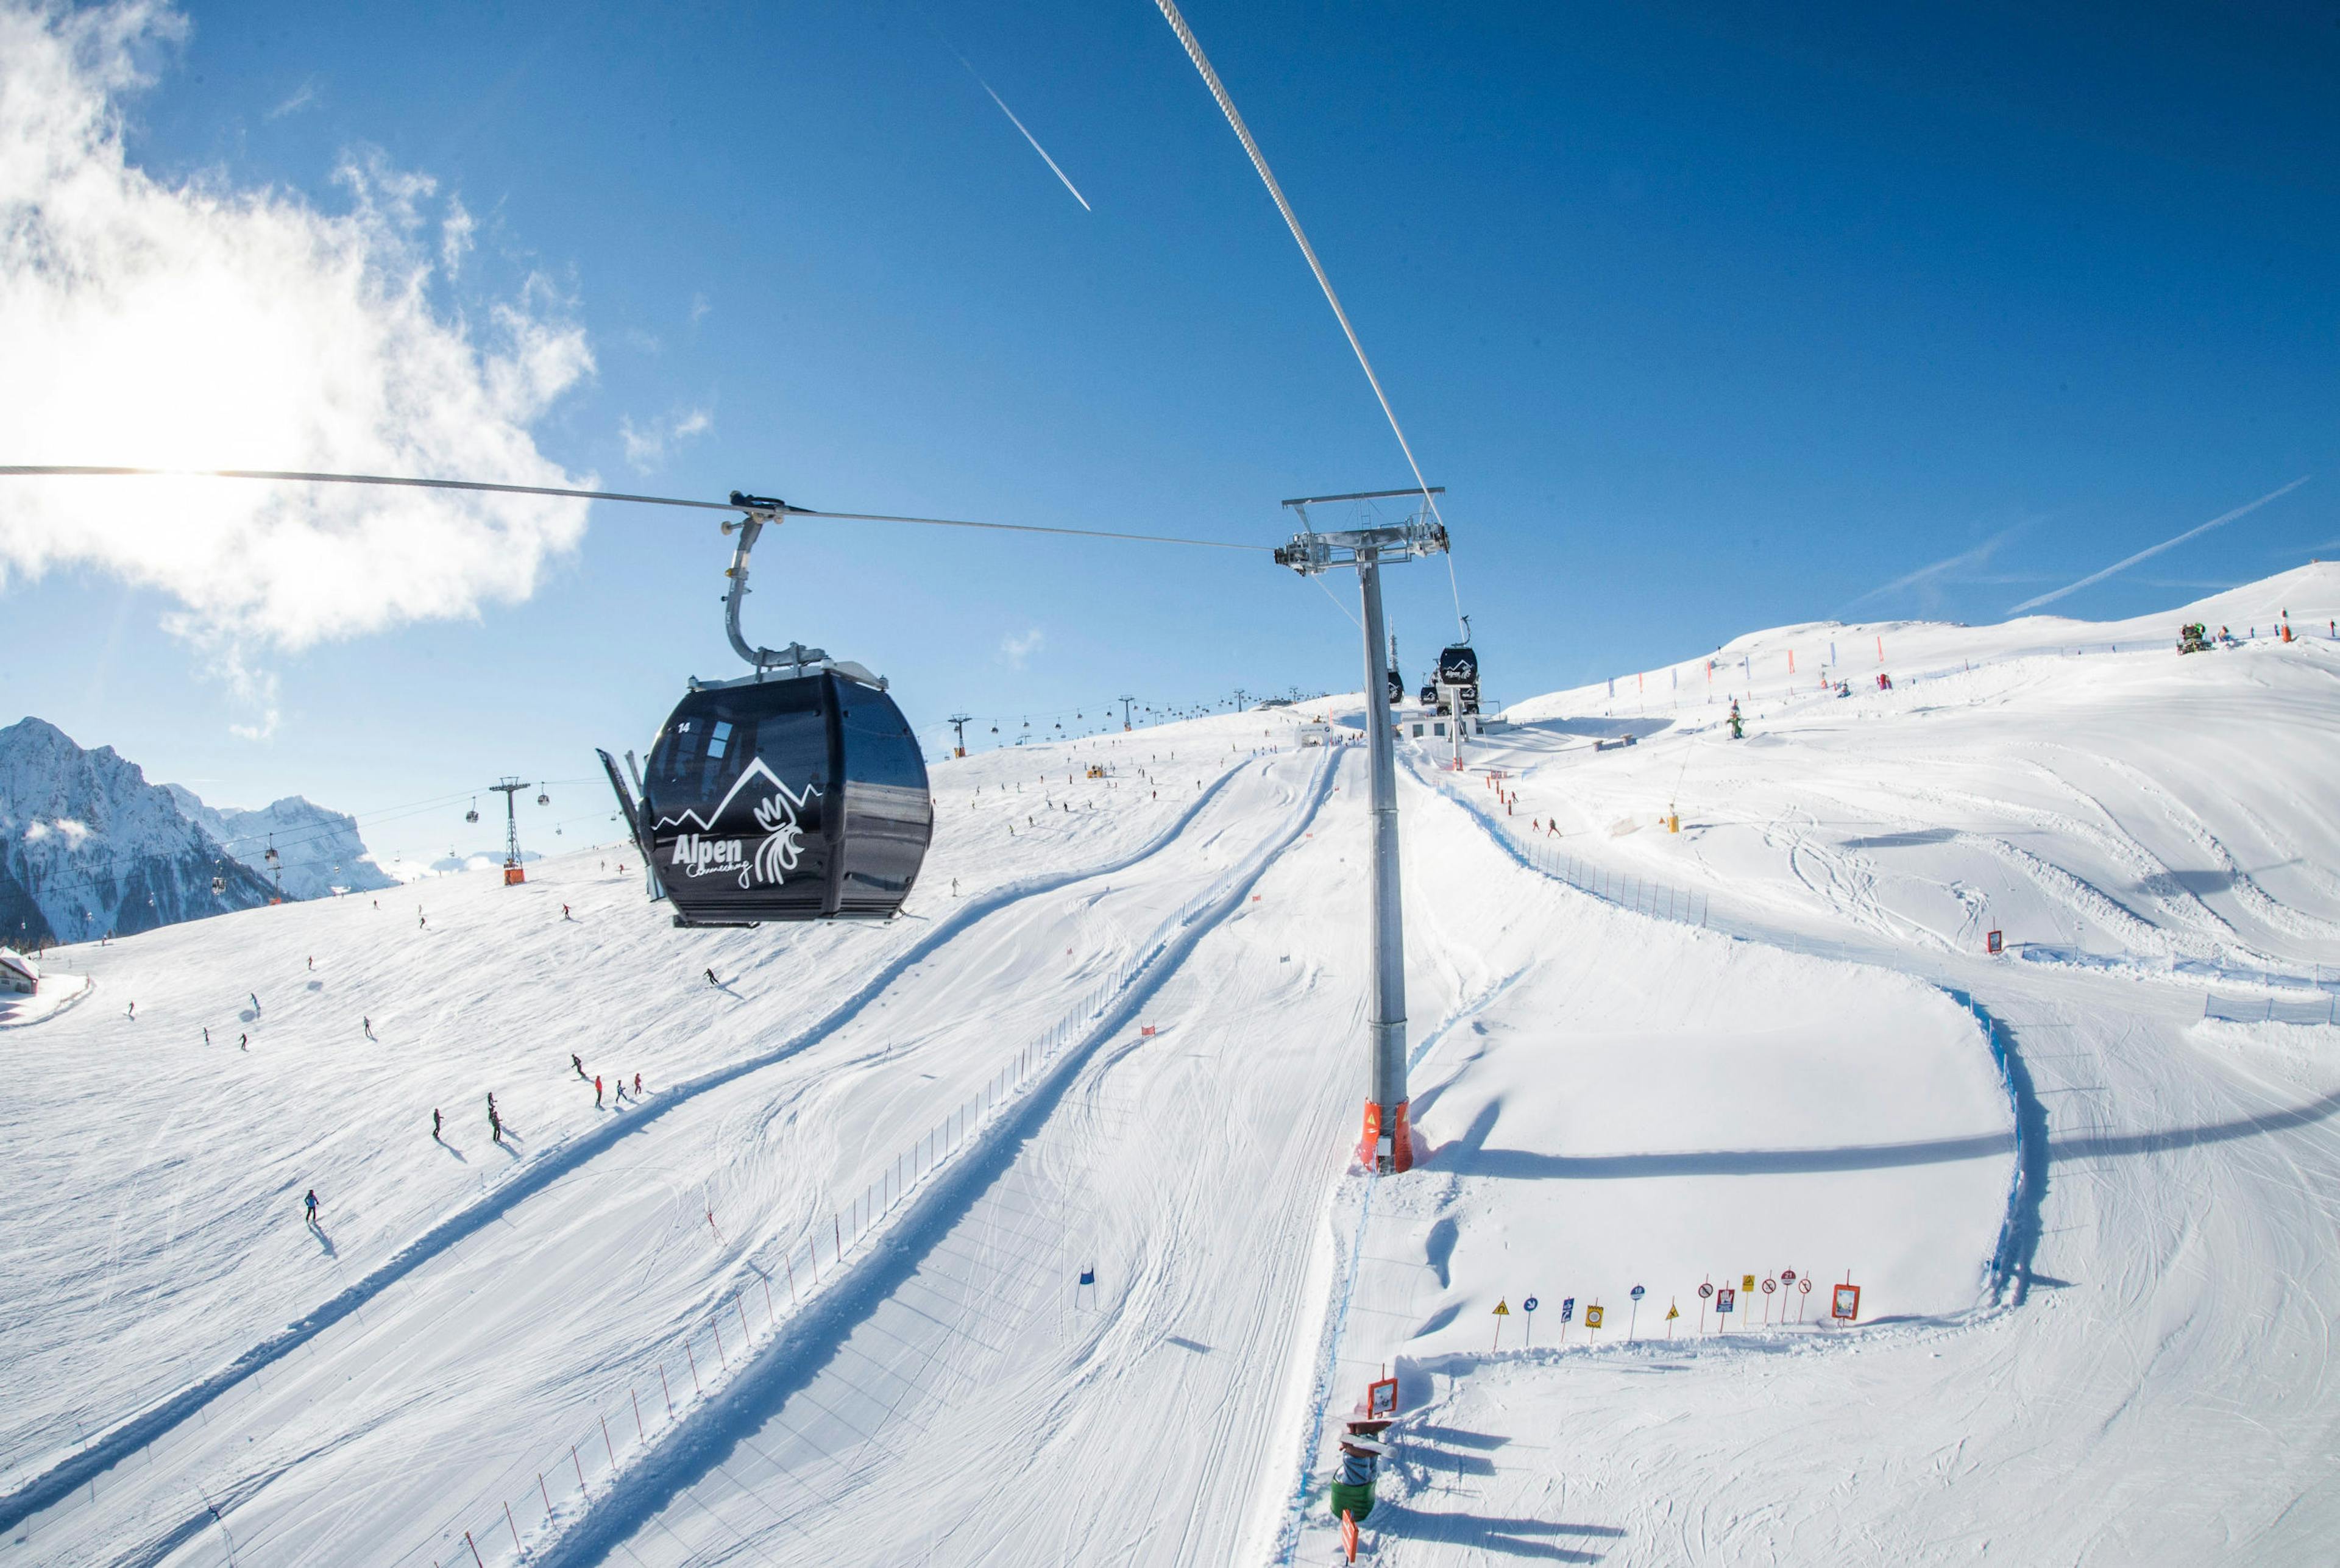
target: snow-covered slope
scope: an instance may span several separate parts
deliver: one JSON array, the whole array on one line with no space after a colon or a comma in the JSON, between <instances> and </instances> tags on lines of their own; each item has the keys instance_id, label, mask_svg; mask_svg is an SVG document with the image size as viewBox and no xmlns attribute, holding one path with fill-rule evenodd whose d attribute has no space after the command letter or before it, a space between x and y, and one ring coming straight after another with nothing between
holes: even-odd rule
<instances>
[{"instance_id":1,"label":"snow-covered slope","mask_svg":"<svg viewBox=\"0 0 2340 1568\"><path fill-rule=\"evenodd\" d=\"M1401 778L1417 1171L1377 1179L1350 1163L1363 1080L1362 749L1291 749L1294 726L1338 700L937 764L935 851L905 918L885 927L676 931L620 847L548 858L516 889L486 874L185 926L60 957L98 984L91 1002L0 1037L15 1067L0 1128L22 1182L0 1326L0 1562L303 1563L908 1562L1208 1563L1329 1560L1328 1437L1372 1375L1395 1374L1405 1405L1365 1549L1385 1564L1559 1561L2311 1561L2340 1518L2328 1470L2340 1413L2321 1303L2340 1290L2327 1196L2340 1174L2340 1024L2328 989L2340 968L2340 643L2267 638L2276 610L2320 627L2340 603L2340 571L2317 567L2130 626L1800 628L1742 639L1737 688L1643 679L1521 703L1458 775L1409 744ZM1823 696L1808 662L1882 636L1896 684ZM2263 633L2243 648L2180 659L2168 644L2185 619ZM1797 1271L1720 1326L1697 1288ZM1862 1286L1860 1326L1822 1330L1829 1283ZM481 1124L491 1089L518 1137L499 1146ZM1751 720L1737 743L1720 722L1734 690Z\"/></svg>"}]
</instances>

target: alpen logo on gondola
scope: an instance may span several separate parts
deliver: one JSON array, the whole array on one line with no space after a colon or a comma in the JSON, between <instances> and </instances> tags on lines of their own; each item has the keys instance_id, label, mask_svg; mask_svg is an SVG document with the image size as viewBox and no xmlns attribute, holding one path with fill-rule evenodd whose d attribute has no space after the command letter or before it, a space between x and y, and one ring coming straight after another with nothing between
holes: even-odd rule
<instances>
[{"instance_id":1,"label":"alpen logo on gondola","mask_svg":"<svg viewBox=\"0 0 2340 1568\"><path fill-rule=\"evenodd\" d=\"M689 823L698 829L677 836L670 855L670 869L695 878L713 875L732 875L742 890L759 883L778 885L798 865L803 844L799 811L820 793L808 784L802 792L791 791L759 759L754 759L709 817L689 809L656 822L659 829ZM770 790L752 809L753 821L764 836L749 857L747 834L719 832L736 799L759 778Z\"/></svg>"}]
</instances>

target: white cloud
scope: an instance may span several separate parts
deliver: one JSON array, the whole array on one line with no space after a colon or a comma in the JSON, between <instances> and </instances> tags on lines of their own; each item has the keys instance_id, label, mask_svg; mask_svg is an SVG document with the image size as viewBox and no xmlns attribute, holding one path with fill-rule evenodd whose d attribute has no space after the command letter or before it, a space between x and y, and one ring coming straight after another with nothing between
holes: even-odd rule
<instances>
[{"instance_id":1,"label":"white cloud","mask_svg":"<svg viewBox=\"0 0 2340 1568\"><path fill-rule=\"evenodd\" d=\"M1012 669L1023 669L1031 654L1040 650L1045 645L1045 633L1035 626L1021 633L1003 637L999 645L999 659Z\"/></svg>"},{"instance_id":2,"label":"white cloud","mask_svg":"<svg viewBox=\"0 0 2340 1568\"><path fill-rule=\"evenodd\" d=\"M689 323L695 325L711 312L711 304L704 293L696 293L692 295L688 317Z\"/></svg>"},{"instance_id":3,"label":"white cloud","mask_svg":"<svg viewBox=\"0 0 2340 1568\"><path fill-rule=\"evenodd\" d=\"M540 278L484 313L483 327L431 303L430 283L469 247L471 219L458 203L434 207L435 183L372 154L351 156L337 174L351 210L333 215L285 191L238 189L218 170L174 185L128 164L123 144L122 99L142 84L133 55L184 35L184 21L154 0L83 9L0 0L0 461L354 471L560 485L581 483L538 452L528 426L594 370L591 353L564 300ZM0 591L55 567L93 566L177 600L164 624L195 646L268 726L273 685L253 659L528 597L549 559L575 546L586 525L583 503L530 498L174 478L0 481Z\"/></svg>"},{"instance_id":4,"label":"white cloud","mask_svg":"<svg viewBox=\"0 0 2340 1568\"><path fill-rule=\"evenodd\" d=\"M711 411L692 407L638 427L629 416L620 418L619 433L630 465L641 473L648 474L662 465L671 446L697 436L712 428Z\"/></svg>"},{"instance_id":5,"label":"white cloud","mask_svg":"<svg viewBox=\"0 0 2340 1568\"><path fill-rule=\"evenodd\" d=\"M441 231L441 257L443 269L451 281L459 274L463 258L473 246L477 224L475 220L458 197L450 195Z\"/></svg>"}]
</instances>

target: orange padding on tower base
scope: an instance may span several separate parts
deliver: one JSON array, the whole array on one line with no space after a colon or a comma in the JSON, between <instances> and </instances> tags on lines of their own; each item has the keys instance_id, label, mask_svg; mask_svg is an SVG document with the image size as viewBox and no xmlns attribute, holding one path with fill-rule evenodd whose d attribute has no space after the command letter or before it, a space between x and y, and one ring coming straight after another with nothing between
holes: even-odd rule
<instances>
[{"instance_id":1,"label":"orange padding on tower base","mask_svg":"<svg viewBox=\"0 0 2340 1568\"><path fill-rule=\"evenodd\" d=\"M1410 1101L1401 1101L1394 1107L1391 1119L1393 1172L1405 1172L1413 1167L1410 1131ZM1364 1108L1363 1133L1357 1153L1359 1162L1370 1170L1375 1168L1382 1127L1382 1107L1377 1103L1368 1101Z\"/></svg>"}]
</instances>

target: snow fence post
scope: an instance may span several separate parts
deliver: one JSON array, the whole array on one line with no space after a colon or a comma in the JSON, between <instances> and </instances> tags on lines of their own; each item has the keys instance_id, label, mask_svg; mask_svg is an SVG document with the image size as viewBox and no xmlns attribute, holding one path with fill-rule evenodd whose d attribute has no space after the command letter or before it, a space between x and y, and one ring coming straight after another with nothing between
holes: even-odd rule
<instances>
[{"instance_id":1,"label":"snow fence post","mask_svg":"<svg viewBox=\"0 0 2340 1568\"><path fill-rule=\"evenodd\" d=\"M516 1552L521 1549L521 1541L517 1533L516 1524L513 1521L508 1501L502 1504L507 1516L508 1526L514 1541Z\"/></svg>"},{"instance_id":2,"label":"snow fence post","mask_svg":"<svg viewBox=\"0 0 2340 1568\"><path fill-rule=\"evenodd\" d=\"M640 1413L638 1396L630 1385L629 1392L638 1426L638 1440L646 1444L646 1432Z\"/></svg>"},{"instance_id":3,"label":"snow fence post","mask_svg":"<svg viewBox=\"0 0 2340 1568\"><path fill-rule=\"evenodd\" d=\"M484 1568L483 1560L481 1556L470 1532L466 1530L465 1536L467 1546L473 1552L475 1562L479 1568Z\"/></svg>"},{"instance_id":4,"label":"snow fence post","mask_svg":"<svg viewBox=\"0 0 2340 1568\"><path fill-rule=\"evenodd\" d=\"M539 1475L540 1494L543 1499L547 1519L550 1523L552 1513L549 1496L549 1490L546 1486L542 1474L540 1471Z\"/></svg>"},{"instance_id":5,"label":"snow fence post","mask_svg":"<svg viewBox=\"0 0 2340 1568\"><path fill-rule=\"evenodd\" d=\"M580 1494L585 1492L585 1484L581 1470L581 1461L578 1456L576 1445L571 1444L572 1463L575 1467L580 1484Z\"/></svg>"},{"instance_id":6,"label":"snow fence post","mask_svg":"<svg viewBox=\"0 0 2340 1568\"><path fill-rule=\"evenodd\" d=\"M664 1395L670 1421L674 1414L670 1391L661 1361L659 1367L661 1382L662 1392Z\"/></svg>"}]
</instances>

